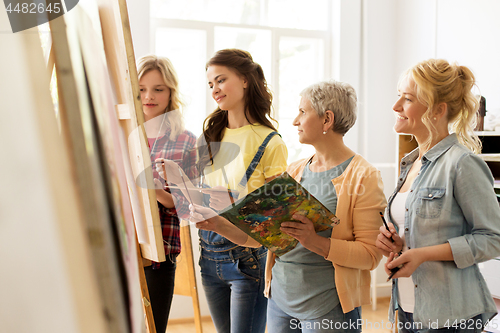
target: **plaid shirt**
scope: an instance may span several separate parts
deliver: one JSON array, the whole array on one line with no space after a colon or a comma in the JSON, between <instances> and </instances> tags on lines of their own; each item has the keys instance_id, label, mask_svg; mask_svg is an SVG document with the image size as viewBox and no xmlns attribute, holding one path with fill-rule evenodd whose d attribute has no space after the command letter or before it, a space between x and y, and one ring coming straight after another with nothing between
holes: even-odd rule
<instances>
[{"instance_id":1,"label":"plaid shirt","mask_svg":"<svg viewBox=\"0 0 500 333\"><path fill-rule=\"evenodd\" d=\"M195 151L196 138L194 134L186 130L179 135L175 141L169 140L170 130L168 129L164 136L157 138L154 144L150 144L151 160L153 162L158 158L162 158L175 161L184 171L189 178L193 179L197 177L196 160L196 149ZM166 208L158 201L159 214L161 222L165 253L168 257L169 254L179 254L181 250L179 217L185 219L189 218L189 202L179 190L175 190L170 193L178 200L175 208ZM156 171L153 164L153 176L161 181L164 185L165 182ZM153 263L153 268L159 268L159 263ZM170 192L168 188L166 191Z\"/></svg>"}]
</instances>

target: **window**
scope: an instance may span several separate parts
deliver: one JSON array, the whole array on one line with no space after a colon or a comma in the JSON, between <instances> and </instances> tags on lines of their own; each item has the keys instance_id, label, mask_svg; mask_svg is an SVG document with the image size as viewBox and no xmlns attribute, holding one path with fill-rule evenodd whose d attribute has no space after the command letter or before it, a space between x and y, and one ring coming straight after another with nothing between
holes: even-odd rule
<instances>
[{"instance_id":1,"label":"window","mask_svg":"<svg viewBox=\"0 0 500 333\"><path fill-rule=\"evenodd\" d=\"M154 47L153 52L159 55L168 57L174 64L180 79L180 89L184 96L187 106L185 110L186 127L197 136L201 134L203 119L217 107L208 89L205 72L205 64L215 51L224 48L240 48L250 52L254 60L261 65L274 97L273 108L273 117L279 121L279 131L286 143L289 150L289 162L311 154L314 148L299 144L296 128L291 124L298 112L299 94L302 89L313 83L330 77L331 49L329 25L332 17L331 3L326 0L312 0L305 3L301 0L186 0L182 1L162 0L151 0L151 21Z\"/></svg>"},{"instance_id":2,"label":"window","mask_svg":"<svg viewBox=\"0 0 500 333\"><path fill-rule=\"evenodd\" d=\"M219 23L239 24L307 30L328 30L329 14L329 7L328 0L310 0L306 2L302 0L181 0L151 0L151 16L157 18L184 20Z\"/></svg>"},{"instance_id":3,"label":"window","mask_svg":"<svg viewBox=\"0 0 500 333\"><path fill-rule=\"evenodd\" d=\"M206 35L206 31L197 29L167 28L158 28L156 31L155 45L156 49L154 53L159 55L168 57L172 62L178 74L181 95L186 105L185 115L186 123L186 128L197 135L201 135L202 123L207 114L207 87L205 71L205 63L207 58Z\"/></svg>"}]
</instances>

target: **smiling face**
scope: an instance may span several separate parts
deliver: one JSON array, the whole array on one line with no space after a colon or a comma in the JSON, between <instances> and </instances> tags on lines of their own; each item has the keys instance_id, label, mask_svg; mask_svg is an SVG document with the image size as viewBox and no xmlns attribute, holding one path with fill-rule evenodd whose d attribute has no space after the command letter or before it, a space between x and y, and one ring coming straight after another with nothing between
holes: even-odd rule
<instances>
[{"instance_id":1,"label":"smiling face","mask_svg":"<svg viewBox=\"0 0 500 333\"><path fill-rule=\"evenodd\" d=\"M422 117L427 110L427 107L418 101L417 98L416 88L413 79L407 77L401 81L398 91L399 98L393 106L393 109L396 114L396 123L394 126L394 130L398 133L402 133L415 135L416 137L428 135L428 130L422 121Z\"/></svg>"},{"instance_id":2,"label":"smiling face","mask_svg":"<svg viewBox=\"0 0 500 333\"><path fill-rule=\"evenodd\" d=\"M166 112L170 101L170 89L166 86L161 73L157 70L151 70L142 76L139 82L140 87L141 99L144 113L146 121L158 116Z\"/></svg>"},{"instance_id":3,"label":"smiling face","mask_svg":"<svg viewBox=\"0 0 500 333\"><path fill-rule=\"evenodd\" d=\"M293 120L293 125L298 127L299 142L303 144L313 144L319 140L323 138L323 117L318 116L317 112L313 108L309 100L309 99L302 97L299 106L299 113L297 117Z\"/></svg>"},{"instance_id":4,"label":"smiling face","mask_svg":"<svg viewBox=\"0 0 500 333\"><path fill-rule=\"evenodd\" d=\"M247 80L243 77L239 76L236 72L225 66L215 65L210 65L207 70L207 76L208 84L212 92L212 96L221 110L234 111L244 111L245 107L245 89L247 86Z\"/></svg>"}]
</instances>

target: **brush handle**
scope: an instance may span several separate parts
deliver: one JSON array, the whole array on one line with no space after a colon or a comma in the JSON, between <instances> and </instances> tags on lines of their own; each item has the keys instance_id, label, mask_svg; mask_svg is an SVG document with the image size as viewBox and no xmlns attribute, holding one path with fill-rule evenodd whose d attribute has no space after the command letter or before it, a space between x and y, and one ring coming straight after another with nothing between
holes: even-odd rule
<instances>
[{"instance_id":1,"label":"brush handle","mask_svg":"<svg viewBox=\"0 0 500 333\"><path fill-rule=\"evenodd\" d=\"M181 168L178 165L178 169L182 180L186 191L188 195L188 197L190 204L194 204L194 203L190 195L189 191L185 182Z\"/></svg>"},{"instance_id":2,"label":"brush handle","mask_svg":"<svg viewBox=\"0 0 500 333\"><path fill-rule=\"evenodd\" d=\"M382 219L384 225L387 231L391 232L386 221L382 212L379 212L380 215ZM392 234L391 237L391 242L395 243L394 242L394 239L392 238Z\"/></svg>"},{"instance_id":3,"label":"brush handle","mask_svg":"<svg viewBox=\"0 0 500 333\"><path fill-rule=\"evenodd\" d=\"M387 282L389 282L392 278L400 269L401 268L404 266L402 265L399 266L390 270L391 272L389 276L388 277Z\"/></svg>"}]
</instances>

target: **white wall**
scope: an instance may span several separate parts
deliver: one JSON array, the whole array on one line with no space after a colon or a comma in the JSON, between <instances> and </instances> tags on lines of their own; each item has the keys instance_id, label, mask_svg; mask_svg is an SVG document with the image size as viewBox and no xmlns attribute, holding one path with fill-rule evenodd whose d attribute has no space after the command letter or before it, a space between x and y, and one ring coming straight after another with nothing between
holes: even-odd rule
<instances>
[{"instance_id":1,"label":"white wall","mask_svg":"<svg viewBox=\"0 0 500 333\"><path fill-rule=\"evenodd\" d=\"M332 8L333 12L332 30L332 70L331 77L339 81L347 82L352 85L358 94L358 99L361 98L360 91L362 80L362 39L363 35L362 26L362 0L354 0L350 1L338 0L334 0ZM355 151L358 151L360 144L360 127L358 121L345 136L345 143ZM347 63L351 64L348 66L344 65Z\"/></svg>"},{"instance_id":2,"label":"white wall","mask_svg":"<svg viewBox=\"0 0 500 333\"><path fill-rule=\"evenodd\" d=\"M435 57L435 49L437 36L436 31L437 15L436 17L437 0L425 0L421 1L415 0L405 0L401 1L397 1L397 15L393 19L395 22L395 59L394 68L397 81L401 73L409 67L422 60ZM396 87L394 87L393 95L396 96Z\"/></svg>"},{"instance_id":3,"label":"white wall","mask_svg":"<svg viewBox=\"0 0 500 333\"><path fill-rule=\"evenodd\" d=\"M439 0L437 8L438 14L436 52L437 57L444 58L450 61L456 61L461 65L465 65L471 68L475 74L480 91L487 101L487 109L500 109L500 22L499 18L500 8L500 1L494 0Z\"/></svg>"},{"instance_id":4,"label":"white wall","mask_svg":"<svg viewBox=\"0 0 500 333\"><path fill-rule=\"evenodd\" d=\"M380 170L384 183L384 191L387 197L394 187L394 175L396 168L394 156L396 136L392 129L394 119L391 107L393 101L392 97L394 92L394 79L395 75L393 65L396 58L395 53L395 39L396 32L394 18L396 14L396 6L397 0L381 0L377 1L363 0L362 9L362 62L358 125L359 129L359 146L357 151L361 154L371 163ZM376 283L385 282L387 276L381 264L375 273ZM377 292L378 296L390 296L390 288L380 288ZM354 66L347 61L343 66Z\"/></svg>"},{"instance_id":5,"label":"white wall","mask_svg":"<svg viewBox=\"0 0 500 333\"><path fill-rule=\"evenodd\" d=\"M472 69L476 77L478 86L482 95L487 98L487 109L500 109L500 82L498 78L500 73L500 22L497 17L500 10L500 2L496 0L406 0L397 2L397 17L396 56L395 71L399 73L419 61L434 57L441 58L464 65Z\"/></svg>"},{"instance_id":6,"label":"white wall","mask_svg":"<svg viewBox=\"0 0 500 333\"><path fill-rule=\"evenodd\" d=\"M150 48L150 17L149 19L150 11L150 0L128 0L127 3L128 11L135 56L136 60L142 56L151 53L152 45Z\"/></svg>"}]
</instances>

